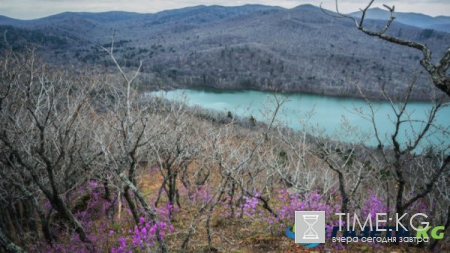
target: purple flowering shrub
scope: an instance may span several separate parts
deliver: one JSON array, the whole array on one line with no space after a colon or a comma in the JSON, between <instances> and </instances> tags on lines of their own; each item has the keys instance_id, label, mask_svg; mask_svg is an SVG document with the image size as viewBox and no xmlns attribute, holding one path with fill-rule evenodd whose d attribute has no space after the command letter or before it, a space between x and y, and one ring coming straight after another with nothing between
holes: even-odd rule
<instances>
[{"instance_id":1,"label":"purple flowering shrub","mask_svg":"<svg viewBox=\"0 0 450 253\"><path fill-rule=\"evenodd\" d=\"M259 195L258 193L255 193L254 196L250 197L244 196L243 199L244 199L244 203L242 207L242 214L246 216L252 216L256 214L257 212L257 208L259 201L258 199ZM236 215L241 216L241 214L239 211ZM262 215L261 211L259 214Z\"/></svg>"},{"instance_id":2,"label":"purple flowering shrub","mask_svg":"<svg viewBox=\"0 0 450 253\"><path fill-rule=\"evenodd\" d=\"M369 194L368 198L364 200L364 202L361 208L360 215L363 217L367 217L370 213L371 217L375 217L377 213L387 213L388 209L383 199L379 197L377 197L373 191L370 191Z\"/></svg>"},{"instance_id":3,"label":"purple flowering shrub","mask_svg":"<svg viewBox=\"0 0 450 253\"><path fill-rule=\"evenodd\" d=\"M116 253L141 252L148 252L154 247L157 242L157 236L162 240L164 239L165 233L174 231L173 226L165 222L157 222L156 224L142 217L140 217L139 225L135 226L133 230L129 230L126 234L123 230L117 241L116 245L113 246L111 252ZM115 231L112 230L108 233L112 236L115 236ZM159 227L159 235L157 231Z\"/></svg>"},{"instance_id":4,"label":"purple flowering shrub","mask_svg":"<svg viewBox=\"0 0 450 253\"><path fill-rule=\"evenodd\" d=\"M271 204L278 218L263 209L261 201L258 199L259 195L257 192L250 197L244 197L244 202L241 206L243 216L251 218L267 224L267 225L276 224L281 227L282 231L294 225L295 217L295 211L325 211L326 217L326 221L327 237L331 237L334 226L338 226L339 221L335 214L341 212L341 198L336 189L324 194L317 191L306 193L292 193L285 189L274 192L271 197ZM383 198L376 196L374 192L370 191L367 197L358 205L352 204L349 213L355 213L360 217L366 217L370 214L374 218L376 213L387 213L387 208ZM331 243L319 247L330 247L334 250L339 250L343 249L343 245L336 243ZM342 225L346 226L345 220ZM241 213L237 213L237 218Z\"/></svg>"},{"instance_id":5,"label":"purple flowering shrub","mask_svg":"<svg viewBox=\"0 0 450 253\"><path fill-rule=\"evenodd\" d=\"M127 252L147 252L157 244L157 236L162 239L166 234L175 231L170 222L170 214L178 210L168 203L158 208L153 208L157 211L158 222L155 224L149 219L141 217L137 226L132 218L130 210L123 206L124 211L120 220L116 214L113 218L108 212L115 203L104 198L105 190L94 181L90 181L87 187L80 187L73 196L80 196L84 203L83 208L75 213L75 215L85 229L89 239L94 244L84 243L79 240L77 233L68 230L63 226L53 229L53 232L59 239L50 246L44 241L32 246L28 250L31 252L52 252L71 253L114 252L118 253ZM155 233L159 227L159 234ZM73 203L77 203L76 198Z\"/></svg>"},{"instance_id":6,"label":"purple flowering shrub","mask_svg":"<svg viewBox=\"0 0 450 253\"><path fill-rule=\"evenodd\" d=\"M73 203L78 203L82 198L84 205L74 214L85 229L88 237L94 244L82 243L75 232L67 229L63 224L59 227L54 228L54 232L60 240L55 241L52 247L43 242L29 248L29 252L61 252L65 253L104 252L120 253L137 252L148 252L156 250L159 246L157 241L164 238L169 234L175 232L170 220L179 214L177 208L167 202L157 208L153 207L157 212L158 222L154 222L146 217L141 217L137 226L124 202L121 218L117 218L117 211L111 213L112 209L117 208L117 201L112 201L118 196L111 196L109 200L105 198L104 187L91 180L86 187L81 187L72 196L78 196L72 199ZM244 196L240 204L234 207L234 218L241 218L253 220L255 227L273 228L281 235L287 228L294 226L295 211L325 211L327 236L331 237L333 227L338 225L338 218L333 214L341 212L341 198L337 188L325 193L318 191L302 193L295 193L285 189L277 189L271 195L269 204L276 216L264 208L264 203L259 199L263 196L256 192L250 196ZM369 191L366 196L361 196L359 201L349 203L350 213L356 213L363 221L369 214L374 218L377 213L385 213L389 211L383 198L376 195L373 191ZM213 189L207 185L193 187L190 192L180 189L180 195L186 206L196 206L214 202ZM231 202L228 196L224 196L219 204L220 211L231 217L230 202L234 205L236 201ZM421 199L409 208L407 212L429 212L426 201ZM322 245L317 249L329 248L335 251L344 249L344 245L337 243L329 243ZM374 248L381 246L373 243ZM155 203L151 199L148 203ZM142 209L141 214L146 213Z\"/></svg>"},{"instance_id":7,"label":"purple flowering shrub","mask_svg":"<svg viewBox=\"0 0 450 253\"><path fill-rule=\"evenodd\" d=\"M138 225L135 225L133 229L118 228L115 230L110 230L109 234L112 238L116 238L113 246L111 250L112 253L144 252L149 252L153 247L157 247L157 238L163 240L166 234L174 232L174 228L171 224L170 219L171 215L177 211L177 208L167 202L165 206L155 208L157 213L158 222L154 223L152 220L140 217Z\"/></svg>"},{"instance_id":8,"label":"purple flowering shrub","mask_svg":"<svg viewBox=\"0 0 450 253\"><path fill-rule=\"evenodd\" d=\"M66 252L71 253L75 252L79 253L90 252L103 252L107 251L110 244L110 238L107 232L111 223L109 219L105 219L107 216L107 210L113 207L114 204L104 198L105 193L103 187L100 187L96 181L89 181L87 187L81 187L72 194L73 198L71 201L74 205L75 210L74 215L85 229L89 240L96 243L91 244L80 241L78 234L73 231L67 229L63 223L58 226L52 228L52 232L58 239L50 247L44 240L35 245L32 245L29 249L30 252ZM45 205L46 209L50 210L51 206Z\"/></svg>"},{"instance_id":9,"label":"purple flowering shrub","mask_svg":"<svg viewBox=\"0 0 450 253\"><path fill-rule=\"evenodd\" d=\"M210 186L204 185L199 185L194 188L193 193L192 191L189 195L189 199L194 203L204 204L208 203L212 200L214 196L212 192L214 192L213 191Z\"/></svg>"},{"instance_id":10,"label":"purple flowering shrub","mask_svg":"<svg viewBox=\"0 0 450 253\"><path fill-rule=\"evenodd\" d=\"M286 226L292 226L294 223L295 215L295 211L325 211L327 217L339 211L340 205L331 201L330 200L329 195L322 195L317 192L305 193L301 194L297 193L292 193L285 189L275 191L271 198L271 203L273 206L274 211L278 216L278 218L263 209L259 199L258 200L259 195L257 192L250 197L244 196L244 202L241 207L244 216L257 216L263 221L271 224L276 223L284 224ZM241 213L237 213L238 218Z\"/></svg>"}]
</instances>

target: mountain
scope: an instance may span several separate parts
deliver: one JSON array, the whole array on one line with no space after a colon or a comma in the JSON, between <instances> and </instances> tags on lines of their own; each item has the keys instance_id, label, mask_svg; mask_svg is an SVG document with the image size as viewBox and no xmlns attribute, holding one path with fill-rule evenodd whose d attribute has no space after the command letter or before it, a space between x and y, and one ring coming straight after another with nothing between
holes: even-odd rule
<instances>
[{"instance_id":1,"label":"mountain","mask_svg":"<svg viewBox=\"0 0 450 253\"><path fill-rule=\"evenodd\" d=\"M29 21L14 19L6 16L0 15L0 24L4 25L21 26L25 26L28 22Z\"/></svg>"},{"instance_id":2,"label":"mountain","mask_svg":"<svg viewBox=\"0 0 450 253\"><path fill-rule=\"evenodd\" d=\"M189 7L181 9L175 10L169 10L160 12L152 16L151 19L157 24L174 22L195 23L208 23L238 15L244 15L252 12L259 11L269 10L274 9L283 9L279 7L273 7L261 5L247 5L235 7L227 7L215 5L210 6L200 5L202 6Z\"/></svg>"},{"instance_id":3,"label":"mountain","mask_svg":"<svg viewBox=\"0 0 450 253\"><path fill-rule=\"evenodd\" d=\"M444 31L450 33L450 21L449 23L441 24L435 24L429 27L431 29L433 29L439 31Z\"/></svg>"},{"instance_id":4,"label":"mountain","mask_svg":"<svg viewBox=\"0 0 450 253\"><path fill-rule=\"evenodd\" d=\"M17 49L29 43L38 48L38 52L53 64L64 65L94 66L114 71L114 67L110 58L100 47L110 48L113 34L115 56L126 69L133 70L143 61L139 84L142 89L210 86L220 88L233 89L237 88L270 90L274 88L283 92L306 92L337 96L359 96L358 86L370 97L379 98L381 86L392 94L402 95L415 74L422 70L419 64L421 53L417 50L388 43L366 35L357 30L351 21L327 16L316 6L304 5L291 9L258 5L247 5L235 7L211 6L198 6L149 14L142 14L122 12L92 13L65 13L30 21L23 21L0 17L0 35L7 29L9 36L15 36L13 43ZM450 42L450 34L433 30L421 29L395 21L387 34L427 44L432 50L435 57L442 55ZM413 99L427 99L434 90L429 84L426 74L420 74ZM386 22L372 19L369 26L378 31Z\"/></svg>"},{"instance_id":5,"label":"mountain","mask_svg":"<svg viewBox=\"0 0 450 253\"><path fill-rule=\"evenodd\" d=\"M395 21L400 23L426 29L434 29L439 31L450 32L450 17L443 16L433 17L422 14L416 13L409 13L395 12ZM386 10L378 8L372 8L367 11L366 16L367 19L388 20L390 16L390 12ZM361 17L361 12L354 12L349 14L350 15L359 18Z\"/></svg>"},{"instance_id":6,"label":"mountain","mask_svg":"<svg viewBox=\"0 0 450 253\"><path fill-rule=\"evenodd\" d=\"M19 20L0 15L0 24L5 25L12 25L26 27L38 27L47 26L51 24L77 20L82 20L101 23L107 23L113 25L110 23L137 21L153 21L157 24L175 22L204 23L210 22L238 15L244 15L256 11L260 11L276 9L283 9L280 7L276 7L252 4L234 7L227 7L215 5L209 6L202 5L179 9L162 11L154 14L143 14L130 12L114 11L100 13L78 12L66 12L34 20Z\"/></svg>"}]
</instances>

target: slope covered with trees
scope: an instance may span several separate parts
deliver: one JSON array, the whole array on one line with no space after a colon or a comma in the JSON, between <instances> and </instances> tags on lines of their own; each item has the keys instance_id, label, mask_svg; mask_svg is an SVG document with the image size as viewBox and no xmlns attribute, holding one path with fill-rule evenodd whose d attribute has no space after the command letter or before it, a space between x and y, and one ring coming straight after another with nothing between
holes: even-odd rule
<instances>
[{"instance_id":1,"label":"slope covered with trees","mask_svg":"<svg viewBox=\"0 0 450 253\"><path fill-rule=\"evenodd\" d=\"M337 19L326 15L317 7L306 5L291 9L249 5L240 7L201 6L152 14L140 14L116 12L94 14L90 13L65 13L33 21L13 21L6 19L5 24L38 31L51 36L57 36L68 43L71 47L50 48L44 45L41 49L47 57L48 61L56 64L110 66L108 58L99 51L99 45L108 45L113 34L116 40L116 56L124 67L136 67L143 60L141 89L211 86L222 88L260 89L265 90L273 88L283 92L306 92L342 96L359 96L357 85L361 87L368 97L384 98L378 89L384 86L391 95L405 93L407 89L406 83L411 73L418 70L421 54L412 49L381 42L357 32L347 20ZM450 38L448 33L408 26L395 22L387 34L426 44L431 48L435 57L439 58L445 50ZM411 94L414 99L428 99L432 89L427 83L427 75L421 75L415 91ZM369 26L377 30L384 26L385 21L372 21ZM18 36L11 34L12 39Z\"/></svg>"},{"instance_id":2,"label":"slope covered with trees","mask_svg":"<svg viewBox=\"0 0 450 253\"><path fill-rule=\"evenodd\" d=\"M350 23L334 19L312 6L304 6L290 10L257 6L233 9L203 6L153 15L138 15L126 13L86 14L67 13L31 22L19 22L14 28L6 27L12 39L2 44L0 59L0 207L0 249L5 252L232 252L305 251L284 234L294 222L294 211L322 210L326 212L326 225L329 230L338 225L337 213L355 213L362 217L384 213L406 215L402 225L424 225L419 218L407 224L414 213L424 213L431 225L447 233L450 226L450 157L448 142L450 126L436 125L436 115L447 105L447 94L437 93L432 97L427 119L420 122L420 127L409 131L406 141L400 141L399 132L410 128L417 121L407 109L411 99L421 98L435 87L423 82L433 71L411 78L420 58L414 51L364 35ZM344 124L333 140L323 135L323 130L304 121L302 131L287 129L276 119L286 101L276 93L267 99L264 124L251 117L246 119L186 106L182 98L171 101L140 92L141 88L157 87L198 86L200 81L205 86L253 88L292 91L309 91L327 94L342 91L341 96L356 91L389 101L392 108L394 127L387 136L380 136L375 118L376 109L367 96L368 114L355 107L355 114L372 123L378 143L376 148L364 146L367 136ZM436 236L425 243L373 244L362 243L342 244L328 241L314 249L336 252L367 251L447 252L450 248L449 236ZM448 34L393 24L386 34L425 43L437 55L444 55ZM384 27L385 23L371 22L362 31ZM431 143L428 137L439 132L444 138ZM345 142L348 136L359 137L361 141ZM436 69L448 71L448 65L434 65ZM113 40L107 38L113 26L116 30ZM386 221L386 225L397 226L396 221ZM354 236L341 230L340 236ZM359 64L359 73L352 66Z\"/></svg>"},{"instance_id":3,"label":"slope covered with trees","mask_svg":"<svg viewBox=\"0 0 450 253\"><path fill-rule=\"evenodd\" d=\"M434 125L434 116L444 105L442 99L435 100L429 119L406 143L399 143L396 133L412 119L404 120L409 93L398 103L392 102L396 125L390 141L377 136L381 144L375 149L359 144L337 141L356 134L351 128L343 128L336 140L306 133L322 131L306 124L304 132L296 132L284 128L274 119L285 101L276 94L267 101L267 124L261 124L252 119L241 119L188 107L181 101L167 101L162 98L141 95L133 87L138 73L127 73L117 64L119 78L85 69L64 69L48 66L39 61L31 51L26 54L10 52L1 58L0 115L0 183L1 187L0 246L8 252L146 252L150 250L164 252L232 251L265 252L269 250L303 250L283 234L294 221L294 210L322 210L326 212L328 227L337 225L334 213L353 212L363 217L381 212L406 213L427 213L430 223L449 228L450 222L448 175L450 161L447 147L436 144L423 153L416 153L418 143L427 142L427 135L439 131L448 136L448 127L438 128ZM422 252L430 250L448 251L448 236L425 244L377 245L380 250L389 252L393 249ZM327 242L318 249L365 251L369 247L365 244L344 245ZM111 48L104 48L114 65L117 61ZM372 114L360 115L371 120Z\"/></svg>"}]
</instances>

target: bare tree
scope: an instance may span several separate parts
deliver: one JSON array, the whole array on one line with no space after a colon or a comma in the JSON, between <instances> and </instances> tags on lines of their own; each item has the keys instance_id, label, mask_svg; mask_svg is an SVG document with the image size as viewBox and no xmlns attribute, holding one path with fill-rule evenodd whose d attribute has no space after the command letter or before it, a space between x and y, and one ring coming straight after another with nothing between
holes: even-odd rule
<instances>
[{"instance_id":1,"label":"bare tree","mask_svg":"<svg viewBox=\"0 0 450 253\"><path fill-rule=\"evenodd\" d=\"M99 114L100 115L98 123L102 128L96 129L96 139L101 149L106 162L107 170L113 175L120 179L123 184L122 192L127 202L136 224L139 224L139 209L137 204L140 204L144 209L147 216L151 219L154 224L157 224L157 217L156 213L147 202L138 188L136 177L139 161L146 158L144 150L149 149L149 145L154 137L161 134L153 129L158 126L158 122L154 121L149 113L152 109L152 104L143 105L141 97L132 87L134 81L138 75L142 66L142 61L137 69L130 77L118 62L114 55L114 39L113 37L110 49L101 47L110 57L116 66L121 77L119 83L115 82L111 82L104 97L110 98L107 104L103 105L104 112ZM167 247L164 241L160 236L155 236L162 252L167 252ZM160 227L156 226L156 235L160 235ZM133 198L132 192L138 201L136 202Z\"/></svg>"},{"instance_id":2,"label":"bare tree","mask_svg":"<svg viewBox=\"0 0 450 253\"><path fill-rule=\"evenodd\" d=\"M428 152L419 151L427 141L427 137L434 134L442 134L444 141L449 135L448 126L436 126L435 120L439 111L448 105L444 103L444 97L435 98L433 102L434 106L428 111L427 119L423 120L413 119L407 109L413 88L417 78L414 77L404 97L399 101L395 101L382 89L383 96L390 104L394 115L390 119L396 128L387 139L379 133L377 124L375 122L375 110L372 102L366 99L370 109L369 115L361 115L372 123L378 145L378 152L372 152L372 160L377 162L380 168L378 172L379 177L385 186L388 207L393 198L395 212L402 215L419 201L427 200L436 203L440 203L441 209L434 215L435 220L439 220L447 224L449 213L445 211L449 208L448 193L441 188L447 186L450 166L450 157L448 153L448 143L432 143ZM338 0L336 0L336 9L337 15L322 10L325 14L339 18L346 18L353 21L357 29L370 36L377 37L388 42L416 49L422 52L420 63L429 75L434 85L450 97L450 78L449 74L450 60L450 47L448 47L441 58L434 64L431 49L424 44L395 37L386 34L395 19L395 6L382 5L390 12L390 17L380 31L374 31L367 28L364 24L368 10L376 0L370 0L366 7L362 10L360 19L340 12ZM407 141L402 141L400 137L406 126L409 132ZM419 122L422 126L416 130L412 125ZM395 180L395 189L390 188L391 180ZM430 245L431 249L437 246L437 240ZM360 90L362 97L366 96Z\"/></svg>"},{"instance_id":3,"label":"bare tree","mask_svg":"<svg viewBox=\"0 0 450 253\"><path fill-rule=\"evenodd\" d=\"M70 72L50 71L47 66L39 62L35 57L34 50L30 51L24 55L11 53L2 59L2 82L0 102L0 144L2 156L0 164L3 168L2 174L5 180L11 180L9 185L30 201L30 208L34 208L41 218L43 231L47 241L51 242L53 238L48 227L48 219L39 206L44 197L52 207L68 225L70 230L75 230L82 242L90 242L84 228L71 209L71 192L87 181L94 167L91 167L100 154L92 148L91 137L84 124L92 115L89 101L94 90L100 86L88 75L81 74L76 82L69 78Z\"/></svg>"},{"instance_id":4,"label":"bare tree","mask_svg":"<svg viewBox=\"0 0 450 253\"><path fill-rule=\"evenodd\" d=\"M338 187L342 199L341 204L341 211L344 213L348 213L350 203L354 196L360 186L362 180L370 175L366 163L360 162L356 154L358 148L352 145L337 143L327 143L322 140L318 140L318 148L315 154L324 161L330 169L336 173L338 177Z\"/></svg>"},{"instance_id":5,"label":"bare tree","mask_svg":"<svg viewBox=\"0 0 450 253\"><path fill-rule=\"evenodd\" d=\"M165 112L169 119L158 127L164 128L164 133L156 137L151 148L153 157L157 164L163 179L157 198L154 206L158 205L163 192L165 192L171 205L177 204L180 207L178 183L181 177L187 173L186 171L191 159L196 157L195 147L198 143L198 139L194 138L195 133L191 124L194 124L192 116L186 116L187 109L185 103L172 102ZM187 183L187 181L182 182Z\"/></svg>"},{"instance_id":6,"label":"bare tree","mask_svg":"<svg viewBox=\"0 0 450 253\"><path fill-rule=\"evenodd\" d=\"M364 26L365 17L367 12L374 2L376 0L371 0L365 8L361 9L361 17L358 19L354 17L340 12L339 7L338 0L336 0L336 9L337 15L331 14L321 9L325 14L340 18L346 18L352 20L355 24L357 29L370 36L377 37L388 42L408 47L416 49L422 52L422 58L420 63L430 76L435 86L444 92L448 96L450 96L450 77L448 71L450 67L450 47L448 47L441 59L436 62L438 63L433 63L432 54L431 50L424 44L395 37L385 34L390 27L395 19L395 6L382 5L390 12L390 17L383 28L379 31L373 31Z\"/></svg>"},{"instance_id":7,"label":"bare tree","mask_svg":"<svg viewBox=\"0 0 450 253\"><path fill-rule=\"evenodd\" d=\"M385 98L389 103L393 113L393 116L387 116L394 126L393 131L387 135L382 135L379 130L379 126L375 120L376 109L372 101L366 100L370 112L366 113L359 110L354 110L360 115L371 123L373 127L378 148L368 152L371 158L379 169L374 174L385 187L387 207L391 205L393 201L393 210L400 216L412 209L418 202L437 203L441 206L441 210L432 210L434 222L446 222L448 214L446 211L450 205L447 188L449 181L447 176L450 172L450 160L448 139L450 126L443 126L436 123L436 119L439 112L448 105L444 101L445 95L434 99L432 107L428 111L425 119L416 118L412 116L409 109L410 95L417 79L414 77L404 98L399 101L394 101L383 89L382 92ZM434 242L430 247L436 247L438 242ZM441 136L432 140L428 139L437 136Z\"/></svg>"}]
</instances>

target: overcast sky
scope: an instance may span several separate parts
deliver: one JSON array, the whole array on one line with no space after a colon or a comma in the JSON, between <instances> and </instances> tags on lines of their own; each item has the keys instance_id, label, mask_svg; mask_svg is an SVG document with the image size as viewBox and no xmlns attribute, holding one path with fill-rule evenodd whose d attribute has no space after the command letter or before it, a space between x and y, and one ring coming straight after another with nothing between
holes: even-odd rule
<instances>
[{"instance_id":1,"label":"overcast sky","mask_svg":"<svg viewBox=\"0 0 450 253\"><path fill-rule=\"evenodd\" d=\"M0 0L0 15L23 19L34 19L68 11L77 12L101 12L114 10L144 13L154 13L163 10L180 8L188 6L203 5L217 5L232 6L248 4L258 4L280 6L287 8L291 8L303 4L309 3L315 5L319 5L321 1L326 9L334 9L335 4L334 0L264 0L257 1L253 0L213 0L209 1L199 0ZM422 13L433 16L442 15L450 16L450 0L376 0L373 6L380 7L384 4L395 5L398 12L415 12ZM370 0L340 0L340 11L346 13L356 11L363 7Z\"/></svg>"}]
</instances>

